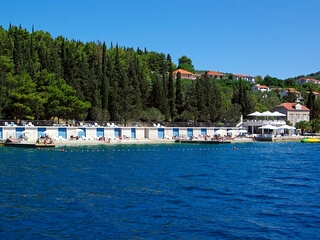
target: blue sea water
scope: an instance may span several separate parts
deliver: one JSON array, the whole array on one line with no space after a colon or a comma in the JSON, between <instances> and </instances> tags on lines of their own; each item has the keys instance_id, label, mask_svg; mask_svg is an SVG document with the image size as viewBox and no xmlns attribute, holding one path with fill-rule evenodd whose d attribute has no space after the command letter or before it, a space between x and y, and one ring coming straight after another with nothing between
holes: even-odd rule
<instances>
[{"instance_id":1,"label":"blue sea water","mask_svg":"<svg viewBox=\"0 0 320 240\"><path fill-rule=\"evenodd\" d=\"M64 153L60 148L38 150L0 147L0 239L7 239L320 239L320 165L319 160L320 144L288 143L244 143L242 144L207 145L194 145L184 144L66 147Z\"/></svg>"}]
</instances>

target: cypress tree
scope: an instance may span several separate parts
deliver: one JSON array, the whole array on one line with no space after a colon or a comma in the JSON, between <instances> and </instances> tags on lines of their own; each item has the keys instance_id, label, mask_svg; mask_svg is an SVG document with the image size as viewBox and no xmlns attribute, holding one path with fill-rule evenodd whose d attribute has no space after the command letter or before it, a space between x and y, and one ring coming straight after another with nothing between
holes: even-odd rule
<instances>
[{"instance_id":1,"label":"cypress tree","mask_svg":"<svg viewBox=\"0 0 320 240\"><path fill-rule=\"evenodd\" d=\"M202 83L202 95L204 100L204 104L202 106L202 111L203 121L209 121L210 117L210 109L213 107L212 102L213 94L212 90L211 81L206 71L204 75L202 78L201 85Z\"/></svg>"},{"instance_id":2,"label":"cypress tree","mask_svg":"<svg viewBox=\"0 0 320 240\"><path fill-rule=\"evenodd\" d=\"M14 28L10 28L14 31L13 34L14 40L13 57L13 61L15 68L15 74L22 74L23 70L23 66L22 51L22 44L23 44L19 31L20 33L21 29L18 30L15 26Z\"/></svg>"},{"instance_id":3,"label":"cypress tree","mask_svg":"<svg viewBox=\"0 0 320 240\"><path fill-rule=\"evenodd\" d=\"M102 65L101 70L102 68L101 81L101 107L103 112L105 112L107 111L108 103L108 85L106 73L106 45L104 41L102 48Z\"/></svg>"},{"instance_id":4,"label":"cypress tree","mask_svg":"<svg viewBox=\"0 0 320 240\"><path fill-rule=\"evenodd\" d=\"M212 102L210 105L210 120L211 122L215 122L219 120L220 120L221 112L221 108L222 98L221 93L217 87L216 84L215 80L213 79L211 84L212 92Z\"/></svg>"},{"instance_id":5,"label":"cypress tree","mask_svg":"<svg viewBox=\"0 0 320 240\"><path fill-rule=\"evenodd\" d=\"M130 113L131 99L131 94L130 89L128 83L128 78L120 59L120 50L117 44L116 48L115 65L115 78L117 79L119 86L119 94L118 98L119 104L119 116L118 120L124 121L125 125L128 119L129 120Z\"/></svg>"},{"instance_id":6,"label":"cypress tree","mask_svg":"<svg viewBox=\"0 0 320 240\"><path fill-rule=\"evenodd\" d=\"M171 121L174 121L174 117L176 112L175 101L175 93L173 80L172 71L173 73L172 64L171 56L168 53L167 57L168 67L168 74L169 72L168 81L168 99L169 109L170 113Z\"/></svg>"},{"instance_id":7,"label":"cypress tree","mask_svg":"<svg viewBox=\"0 0 320 240\"><path fill-rule=\"evenodd\" d=\"M109 95L109 99L108 104L109 102L109 107L110 119L113 121L119 121L120 117L119 115L120 113L120 95L119 80L120 60L118 54L118 45L116 45L115 60L115 62L112 61L112 57L110 56L109 62L110 61L111 68L109 68L109 77L110 81L109 82L110 88Z\"/></svg>"},{"instance_id":8,"label":"cypress tree","mask_svg":"<svg viewBox=\"0 0 320 240\"><path fill-rule=\"evenodd\" d=\"M194 93L196 97L196 121L205 121L207 117L206 116L207 114L206 99L204 87L202 79L197 78L196 83L196 87Z\"/></svg>"},{"instance_id":9,"label":"cypress tree","mask_svg":"<svg viewBox=\"0 0 320 240\"><path fill-rule=\"evenodd\" d=\"M176 83L175 100L177 112L179 115L182 114L183 110L183 99L181 83L181 74L179 71L177 74Z\"/></svg>"},{"instance_id":10,"label":"cypress tree","mask_svg":"<svg viewBox=\"0 0 320 240\"><path fill-rule=\"evenodd\" d=\"M314 119L315 118L314 113L314 103L315 97L311 88L309 90L307 104L308 109L309 107L310 113L310 120Z\"/></svg>"},{"instance_id":11,"label":"cypress tree","mask_svg":"<svg viewBox=\"0 0 320 240\"><path fill-rule=\"evenodd\" d=\"M133 119L138 120L142 111L142 107L141 92L139 81L139 63L137 58L134 54L133 59L129 59L128 68L128 77L130 90L131 98L130 112Z\"/></svg>"},{"instance_id":12,"label":"cypress tree","mask_svg":"<svg viewBox=\"0 0 320 240\"><path fill-rule=\"evenodd\" d=\"M153 76L154 78L152 82L152 90L150 96L150 103L149 107L154 107L160 110L161 113L165 115L168 113L167 102L167 97L165 93L163 82L163 79L157 74Z\"/></svg>"}]
</instances>

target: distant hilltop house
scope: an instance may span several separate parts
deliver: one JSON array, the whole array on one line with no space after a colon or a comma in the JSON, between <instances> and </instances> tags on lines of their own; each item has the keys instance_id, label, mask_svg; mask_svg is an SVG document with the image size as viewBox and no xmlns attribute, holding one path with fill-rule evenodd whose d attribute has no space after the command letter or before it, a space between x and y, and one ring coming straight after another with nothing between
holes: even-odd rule
<instances>
[{"instance_id":1,"label":"distant hilltop house","mask_svg":"<svg viewBox=\"0 0 320 240\"><path fill-rule=\"evenodd\" d=\"M182 80L183 79L187 79L194 80L198 78L201 78L204 74L199 73L197 74L187 71L183 69L178 69L172 72L172 74L176 80L178 72L180 72ZM227 77L226 75L220 72L211 70L209 71L207 71L208 78L209 77L213 79L226 79ZM240 78L253 84L255 83L255 78L249 75L239 74L234 74L233 76L233 80L239 80ZM271 89L267 90L270 91L270 90Z\"/></svg>"},{"instance_id":2,"label":"distant hilltop house","mask_svg":"<svg viewBox=\"0 0 320 240\"><path fill-rule=\"evenodd\" d=\"M307 107L302 105L298 103L294 103L286 102L275 107L274 111L277 111L286 115L286 121L289 121L294 127L298 121L309 121L310 119L310 111Z\"/></svg>"},{"instance_id":3,"label":"distant hilltop house","mask_svg":"<svg viewBox=\"0 0 320 240\"><path fill-rule=\"evenodd\" d=\"M172 72L174 78L176 79L177 77L178 72L180 72L182 80L183 79L192 79L192 80L196 79L197 75L196 77L196 74L193 73L182 69L178 69L174 71L173 70L173 74Z\"/></svg>"},{"instance_id":4,"label":"distant hilltop house","mask_svg":"<svg viewBox=\"0 0 320 240\"><path fill-rule=\"evenodd\" d=\"M233 76L233 80L239 80L241 78L243 80L245 80L253 84L255 83L255 78L249 75L239 74L234 74Z\"/></svg>"},{"instance_id":5,"label":"distant hilltop house","mask_svg":"<svg viewBox=\"0 0 320 240\"><path fill-rule=\"evenodd\" d=\"M302 77L304 78L300 78L296 80L296 84L299 85L301 85L307 83L312 83L318 86L319 88L320 86L320 80L315 79L311 78L306 78Z\"/></svg>"},{"instance_id":6,"label":"distant hilltop house","mask_svg":"<svg viewBox=\"0 0 320 240\"><path fill-rule=\"evenodd\" d=\"M303 99L301 93L294 88L289 88L287 89L286 89L281 92L280 93L280 97L282 97L282 98L286 96L288 96L289 93L294 93L296 96L297 100L301 100Z\"/></svg>"},{"instance_id":7,"label":"distant hilltop house","mask_svg":"<svg viewBox=\"0 0 320 240\"><path fill-rule=\"evenodd\" d=\"M209 77L216 79L222 79L226 78L226 75L222 73L215 71L208 71L207 74Z\"/></svg>"},{"instance_id":8,"label":"distant hilltop house","mask_svg":"<svg viewBox=\"0 0 320 240\"><path fill-rule=\"evenodd\" d=\"M253 92L257 92L259 91L263 92L267 92L271 91L271 87L270 89L269 87L264 85L257 84L253 86L251 87L253 88L251 88Z\"/></svg>"}]
</instances>

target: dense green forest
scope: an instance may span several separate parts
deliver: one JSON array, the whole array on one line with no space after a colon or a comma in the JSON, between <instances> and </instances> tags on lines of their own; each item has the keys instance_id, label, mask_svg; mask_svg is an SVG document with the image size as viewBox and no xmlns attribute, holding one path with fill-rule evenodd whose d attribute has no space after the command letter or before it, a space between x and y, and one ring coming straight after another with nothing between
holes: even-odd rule
<instances>
[{"instance_id":1,"label":"dense green forest","mask_svg":"<svg viewBox=\"0 0 320 240\"><path fill-rule=\"evenodd\" d=\"M182 55L177 65L172 60L170 54L160 53L139 48L135 49L112 44L108 45L104 42L84 42L73 40L69 40L62 36L54 38L47 32L34 30L30 32L23 28L9 25L8 31L0 26L0 119L32 120L73 119L80 121L94 121L98 122L111 121L124 123L132 121L154 121L161 122L165 121L227 123L239 121L240 117L256 110L261 111L270 110L283 101L291 99L280 99L278 91L272 91L268 93L252 93L250 84L246 81L241 80L237 81L232 80L232 75L222 80L212 79L205 73L195 80L182 79L179 74L176 80L172 76L172 72L178 68L195 71L190 58ZM295 86L295 78L283 80L268 76L257 76L257 82L271 87L280 88L294 87L300 90L308 100L308 90L319 91L317 87L312 85L300 86Z\"/></svg>"}]
</instances>

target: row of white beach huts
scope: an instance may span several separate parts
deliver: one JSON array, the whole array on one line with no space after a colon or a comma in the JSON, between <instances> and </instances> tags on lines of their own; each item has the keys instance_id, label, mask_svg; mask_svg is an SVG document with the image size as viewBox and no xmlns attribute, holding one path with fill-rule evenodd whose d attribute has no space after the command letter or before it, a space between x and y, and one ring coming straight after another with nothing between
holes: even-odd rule
<instances>
[{"instance_id":1,"label":"row of white beach huts","mask_svg":"<svg viewBox=\"0 0 320 240\"><path fill-rule=\"evenodd\" d=\"M184 138L203 136L226 135L231 133L233 135L239 135L239 128L234 128L200 127L63 127L45 126L41 127L31 126L0 126L0 139L6 139L10 137L16 138L25 137L31 140L35 140L42 136L48 135L49 136L56 140L71 139L69 138L79 137L83 139L98 139L102 137L107 139L110 138L149 139L153 140L160 139L169 139L177 137Z\"/></svg>"}]
</instances>

